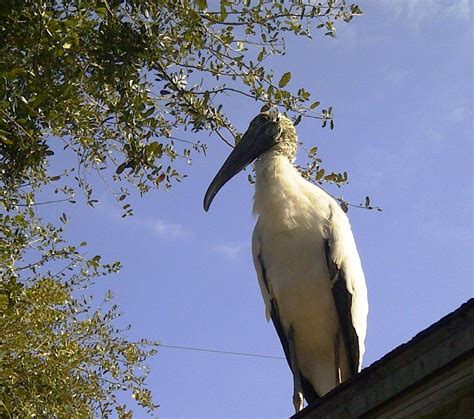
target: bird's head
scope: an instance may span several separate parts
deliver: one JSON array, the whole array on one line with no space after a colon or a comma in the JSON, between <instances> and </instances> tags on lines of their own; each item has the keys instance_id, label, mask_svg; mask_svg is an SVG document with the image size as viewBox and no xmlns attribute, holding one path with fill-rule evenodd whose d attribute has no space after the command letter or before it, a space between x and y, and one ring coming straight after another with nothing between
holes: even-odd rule
<instances>
[{"instance_id":1,"label":"bird's head","mask_svg":"<svg viewBox=\"0 0 474 419\"><path fill-rule=\"evenodd\" d=\"M291 120L282 114L266 110L262 110L251 122L248 129L224 163L211 183L206 193L204 200L204 210L208 210L213 199L219 190L233 177L256 159L269 151L283 155L293 161L296 155L297 143L297 137L295 128Z\"/></svg>"}]
</instances>

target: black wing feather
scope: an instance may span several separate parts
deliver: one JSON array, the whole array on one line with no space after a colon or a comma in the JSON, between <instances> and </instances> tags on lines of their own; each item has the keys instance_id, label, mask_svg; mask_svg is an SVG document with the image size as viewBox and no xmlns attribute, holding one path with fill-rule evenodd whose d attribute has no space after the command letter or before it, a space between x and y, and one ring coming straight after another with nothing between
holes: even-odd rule
<instances>
[{"instance_id":1,"label":"black wing feather","mask_svg":"<svg viewBox=\"0 0 474 419\"><path fill-rule=\"evenodd\" d=\"M327 264L331 279L333 281L332 292L339 320L341 332L348 356L351 375L355 375L358 371L360 355L358 336L353 324L351 312L352 302L352 296L347 289L345 274L344 270L335 264L331 258L329 239L325 239L325 251Z\"/></svg>"},{"instance_id":2,"label":"black wing feather","mask_svg":"<svg viewBox=\"0 0 474 419\"><path fill-rule=\"evenodd\" d=\"M274 298L271 298L271 318L280 340L288 363L291 369L289 346L287 339L280 321L277 304ZM262 259L261 254L259 254L258 259L260 263L264 283L268 293L270 296L269 290L268 281L266 273L266 269Z\"/></svg>"}]
</instances>

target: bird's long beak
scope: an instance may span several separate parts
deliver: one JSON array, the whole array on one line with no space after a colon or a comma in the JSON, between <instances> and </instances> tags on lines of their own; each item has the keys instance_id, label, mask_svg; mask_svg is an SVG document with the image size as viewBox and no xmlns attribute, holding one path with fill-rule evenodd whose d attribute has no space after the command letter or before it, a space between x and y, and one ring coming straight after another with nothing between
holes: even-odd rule
<instances>
[{"instance_id":1,"label":"bird's long beak","mask_svg":"<svg viewBox=\"0 0 474 419\"><path fill-rule=\"evenodd\" d=\"M249 128L242 137L240 141L228 157L211 183L205 195L204 202L204 208L207 212L213 199L220 189L233 177L249 164L273 146L278 135L278 124L271 120L266 119L262 122L257 120L258 116L251 124Z\"/></svg>"}]
</instances>

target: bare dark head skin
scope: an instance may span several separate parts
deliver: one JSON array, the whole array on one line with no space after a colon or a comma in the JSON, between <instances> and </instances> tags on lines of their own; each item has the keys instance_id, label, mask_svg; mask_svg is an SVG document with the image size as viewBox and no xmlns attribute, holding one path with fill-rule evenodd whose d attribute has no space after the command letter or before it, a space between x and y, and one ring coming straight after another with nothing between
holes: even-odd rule
<instances>
[{"instance_id":1,"label":"bare dark head skin","mask_svg":"<svg viewBox=\"0 0 474 419\"><path fill-rule=\"evenodd\" d=\"M241 139L224 163L211 183L206 193L204 200L204 210L208 211L213 199L220 189L233 177L260 156L269 150L276 144L281 132L281 127L279 123L279 115L272 116L267 112L262 112L253 119Z\"/></svg>"}]
</instances>

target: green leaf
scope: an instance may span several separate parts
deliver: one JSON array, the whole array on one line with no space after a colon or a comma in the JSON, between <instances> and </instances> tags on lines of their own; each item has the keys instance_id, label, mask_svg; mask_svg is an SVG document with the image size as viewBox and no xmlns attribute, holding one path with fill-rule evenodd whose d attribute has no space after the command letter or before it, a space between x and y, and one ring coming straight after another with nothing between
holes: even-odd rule
<instances>
[{"instance_id":1,"label":"green leaf","mask_svg":"<svg viewBox=\"0 0 474 419\"><path fill-rule=\"evenodd\" d=\"M226 2L225 0L221 0L220 9L220 21L223 22L224 22L228 15L228 13L226 7Z\"/></svg>"},{"instance_id":2,"label":"green leaf","mask_svg":"<svg viewBox=\"0 0 474 419\"><path fill-rule=\"evenodd\" d=\"M148 152L152 155L161 155L163 151L163 143L153 142L147 146L148 150Z\"/></svg>"},{"instance_id":3,"label":"green leaf","mask_svg":"<svg viewBox=\"0 0 474 419\"><path fill-rule=\"evenodd\" d=\"M317 101L315 102L310 105L310 109L314 109L320 105L320 103L321 102Z\"/></svg>"},{"instance_id":4,"label":"green leaf","mask_svg":"<svg viewBox=\"0 0 474 419\"><path fill-rule=\"evenodd\" d=\"M143 117L143 118L147 118L154 113L155 109L155 107L150 107L143 115L142 113Z\"/></svg>"},{"instance_id":5,"label":"green leaf","mask_svg":"<svg viewBox=\"0 0 474 419\"><path fill-rule=\"evenodd\" d=\"M8 145L14 144L14 141L0 134L0 140L4 143Z\"/></svg>"},{"instance_id":6,"label":"green leaf","mask_svg":"<svg viewBox=\"0 0 474 419\"><path fill-rule=\"evenodd\" d=\"M124 171L128 164L128 162L125 162L121 164L117 167L116 172L116 174L120 174Z\"/></svg>"},{"instance_id":7,"label":"green leaf","mask_svg":"<svg viewBox=\"0 0 474 419\"><path fill-rule=\"evenodd\" d=\"M292 76L291 72L286 72L281 78L278 84L280 88L282 88L286 86L289 82L290 81Z\"/></svg>"},{"instance_id":8,"label":"green leaf","mask_svg":"<svg viewBox=\"0 0 474 419\"><path fill-rule=\"evenodd\" d=\"M196 0L196 2L200 10L205 10L207 7L207 1L205 0Z\"/></svg>"},{"instance_id":9,"label":"green leaf","mask_svg":"<svg viewBox=\"0 0 474 419\"><path fill-rule=\"evenodd\" d=\"M9 300L8 295L2 293L1 295L0 293L0 312L5 312L8 307Z\"/></svg>"}]
</instances>

